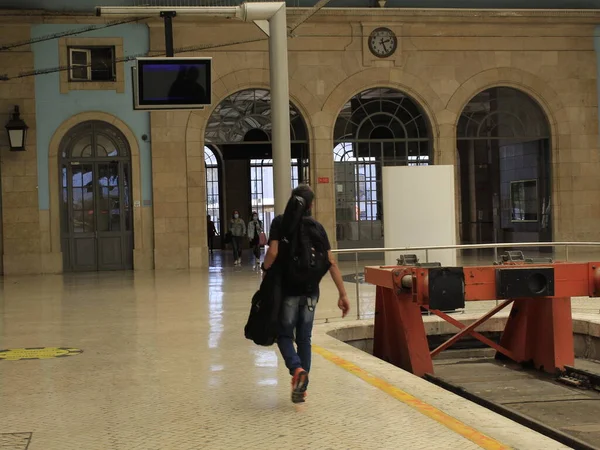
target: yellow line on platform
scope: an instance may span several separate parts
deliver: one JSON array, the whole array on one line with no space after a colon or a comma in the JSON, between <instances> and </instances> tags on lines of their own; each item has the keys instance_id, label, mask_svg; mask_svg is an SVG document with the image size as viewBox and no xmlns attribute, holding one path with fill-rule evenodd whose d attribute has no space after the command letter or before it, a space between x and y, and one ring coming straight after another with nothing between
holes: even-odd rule
<instances>
[{"instance_id":1,"label":"yellow line on platform","mask_svg":"<svg viewBox=\"0 0 600 450\"><path fill-rule=\"evenodd\" d=\"M342 358L319 346L313 345L313 351L328 360L347 371L355 375L368 383L384 392L428 417L434 420L467 439L473 442L484 449L491 450L508 450L512 447L503 444L496 440L489 437L482 433L412 395L407 393L383 380L368 373L354 364Z\"/></svg>"}]
</instances>

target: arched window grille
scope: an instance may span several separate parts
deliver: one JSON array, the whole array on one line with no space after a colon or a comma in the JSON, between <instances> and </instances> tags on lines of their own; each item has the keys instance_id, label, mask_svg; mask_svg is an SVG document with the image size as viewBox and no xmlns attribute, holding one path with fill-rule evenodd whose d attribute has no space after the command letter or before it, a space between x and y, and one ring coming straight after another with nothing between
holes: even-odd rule
<instances>
[{"instance_id":1,"label":"arched window grille","mask_svg":"<svg viewBox=\"0 0 600 450\"><path fill-rule=\"evenodd\" d=\"M503 140L503 144L525 142L537 139L547 139L550 135L549 124L544 112L536 101L526 94L516 89L507 87L499 87L486 90L474 96L464 109L459 119L457 130L458 140L487 139Z\"/></svg>"},{"instance_id":2,"label":"arched window grille","mask_svg":"<svg viewBox=\"0 0 600 450\"><path fill-rule=\"evenodd\" d=\"M271 95L269 90L263 89L247 89L232 94L224 100L216 107L208 121L205 136L205 142L218 145L249 142L248 136L256 130L262 131L260 141L271 142L272 125L271 118ZM308 143L308 134L306 125L297 107L290 101L290 133L292 143Z\"/></svg>"},{"instance_id":3,"label":"arched window grille","mask_svg":"<svg viewBox=\"0 0 600 450\"><path fill-rule=\"evenodd\" d=\"M382 222L383 218L381 175L383 166L410 165L427 165L432 163L430 128L429 123L423 111L412 99L402 92L388 88L375 88L361 92L347 102L337 118L334 129L334 147L333 152L335 172L337 232L338 241L351 240L373 241L381 239L383 230Z\"/></svg>"}]
</instances>

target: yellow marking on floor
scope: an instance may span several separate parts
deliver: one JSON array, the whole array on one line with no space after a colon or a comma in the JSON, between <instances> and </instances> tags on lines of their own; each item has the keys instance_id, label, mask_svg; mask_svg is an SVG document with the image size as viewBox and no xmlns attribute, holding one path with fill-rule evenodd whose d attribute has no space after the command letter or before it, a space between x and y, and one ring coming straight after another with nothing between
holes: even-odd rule
<instances>
[{"instance_id":1,"label":"yellow marking on floor","mask_svg":"<svg viewBox=\"0 0 600 450\"><path fill-rule=\"evenodd\" d=\"M82 350L74 348L50 347L38 347L36 348L17 348L0 350L0 361L6 360L7 361L12 361L40 359L46 359L57 358L76 355L82 353Z\"/></svg>"},{"instance_id":2,"label":"yellow marking on floor","mask_svg":"<svg viewBox=\"0 0 600 450\"><path fill-rule=\"evenodd\" d=\"M511 448L469 426L449 415L410 394L407 393L383 380L368 373L354 364L340 357L321 347L313 345L314 352L384 392L428 417L434 420L486 450L507 450Z\"/></svg>"}]
</instances>

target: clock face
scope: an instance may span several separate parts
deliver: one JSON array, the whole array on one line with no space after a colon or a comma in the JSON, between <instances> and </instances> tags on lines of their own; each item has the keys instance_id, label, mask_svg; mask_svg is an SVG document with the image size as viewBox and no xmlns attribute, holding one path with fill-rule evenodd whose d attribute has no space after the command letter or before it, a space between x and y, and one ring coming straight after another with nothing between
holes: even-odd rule
<instances>
[{"instance_id":1,"label":"clock face","mask_svg":"<svg viewBox=\"0 0 600 450\"><path fill-rule=\"evenodd\" d=\"M396 50L398 41L396 35L389 28L377 28L370 34L368 42L369 48L373 55L382 58L390 57Z\"/></svg>"}]
</instances>

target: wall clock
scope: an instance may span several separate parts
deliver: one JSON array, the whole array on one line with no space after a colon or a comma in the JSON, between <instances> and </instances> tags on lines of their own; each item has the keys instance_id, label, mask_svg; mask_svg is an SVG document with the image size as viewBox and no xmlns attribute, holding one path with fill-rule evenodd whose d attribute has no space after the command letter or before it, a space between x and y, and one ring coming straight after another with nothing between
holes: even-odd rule
<instances>
[{"instance_id":1,"label":"wall clock","mask_svg":"<svg viewBox=\"0 0 600 450\"><path fill-rule=\"evenodd\" d=\"M386 58L394 54L397 48L398 41L394 32L387 28L381 27L372 31L368 39L368 43L369 49L374 56L381 58Z\"/></svg>"}]
</instances>

